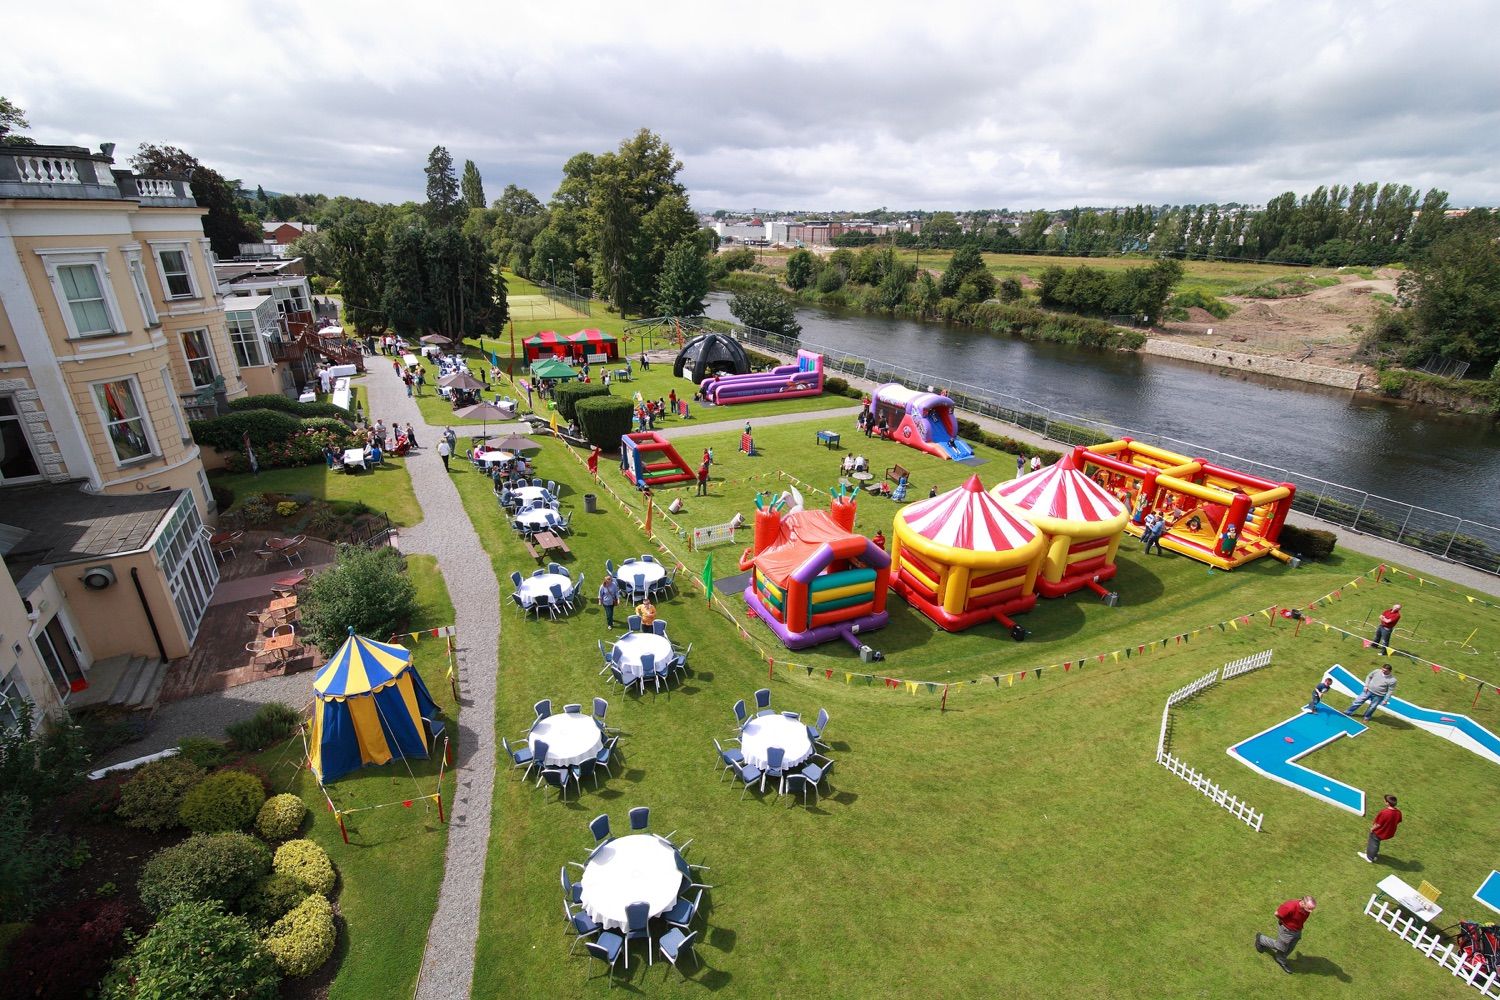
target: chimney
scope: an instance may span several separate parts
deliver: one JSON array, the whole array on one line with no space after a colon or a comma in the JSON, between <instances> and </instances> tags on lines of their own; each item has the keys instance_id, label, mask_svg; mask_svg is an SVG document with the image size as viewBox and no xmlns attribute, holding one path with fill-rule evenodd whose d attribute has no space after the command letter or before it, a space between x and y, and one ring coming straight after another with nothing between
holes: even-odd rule
<instances>
[{"instance_id":1,"label":"chimney","mask_svg":"<svg viewBox=\"0 0 1500 1000\"><path fill-rule=\"evenodd\" d=\"M113 154L117 144L113 142L106 142L100 144L99 148L102 155L111 159L113 163Z\"/></svg>"}]
</instances>

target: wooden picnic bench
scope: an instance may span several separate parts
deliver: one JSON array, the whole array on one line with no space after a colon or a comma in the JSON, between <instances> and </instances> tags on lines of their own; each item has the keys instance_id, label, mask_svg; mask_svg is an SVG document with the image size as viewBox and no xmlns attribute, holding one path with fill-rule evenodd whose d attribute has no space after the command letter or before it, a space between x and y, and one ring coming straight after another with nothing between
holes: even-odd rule
<instances>
[{"instance_id":1,"label":"wooden picnic bench","mask_svg":"<svg viewBox=\"0 0 1500 1000\"><path fill-rule=\"evenodd\" d=\"M554 551L563 553L571 554L571 550L561 536L551 531L539 531L534 534L532 541L545 553Z\"/></svg>"},{"instance_id":2,"label":"wooden picnic bench","mask_svg":"<svg viewBox=\"0 0 1500 1000\"><path fill-rule=\"evenodd\" d=\"M528 538L522 537L521 541L528 553L535 561L541 559L541 554Z\"/></svg>"},{"instance_id":3,"label":"wooden picnic bench","mask_svg":"<svg viewBox=\"0 0 1500 1000\"><path fill-rule=\"evenodd\" d=\"M910 475L909 470L898 464L887 468L884 474L886 479L892 482L897 482L902 478L906 478L910 484Z\"/></svg>"}]
</instances>

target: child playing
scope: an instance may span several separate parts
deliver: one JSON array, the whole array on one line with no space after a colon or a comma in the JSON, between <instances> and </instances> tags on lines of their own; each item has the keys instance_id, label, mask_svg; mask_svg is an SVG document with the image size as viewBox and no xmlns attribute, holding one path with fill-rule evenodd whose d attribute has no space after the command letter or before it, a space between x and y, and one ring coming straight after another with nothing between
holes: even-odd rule
<instances>
[{"instance_id":1,"label":"child playing","mask_svg":"<svg viewBox=\"0 0 1500 1000\"><path fill-rule=\"evenodd\" d=\"M1321 703L1323 696L1333 687L1331 678L1325 677L1313 688L1310 702L1303 708L1303 712L1310 713L1316 713Z\"/></svg>"}]
</instances>

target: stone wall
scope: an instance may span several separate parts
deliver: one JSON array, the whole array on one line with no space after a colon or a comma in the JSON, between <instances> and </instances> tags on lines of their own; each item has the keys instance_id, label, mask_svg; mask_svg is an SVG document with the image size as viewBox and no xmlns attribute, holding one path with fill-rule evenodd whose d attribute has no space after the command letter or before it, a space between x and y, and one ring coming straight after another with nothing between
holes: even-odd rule
<instances>
[{"instance_id":1,"label":"stone wall","mask_svg":"<svg viewBox=\"0 0 1500 1000\"><path fill-rule=\"evenodd\" d=\"M1361 386L1361 371L1336 368L1218 348L1210 348L1178 343L1158 338L1148 338L1140 353L1179 359L1225 369L1250 372L1293 380L1357 391Z\"/></svg>"}]
</instances>

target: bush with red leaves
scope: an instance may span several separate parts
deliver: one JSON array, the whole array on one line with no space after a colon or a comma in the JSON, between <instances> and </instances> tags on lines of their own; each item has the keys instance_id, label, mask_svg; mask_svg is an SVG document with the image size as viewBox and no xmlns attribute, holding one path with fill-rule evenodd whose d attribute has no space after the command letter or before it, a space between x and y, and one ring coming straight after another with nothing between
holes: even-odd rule
<instances>
[{"instance_id":1,"label":"bush with red leaves","mask_svg":"<svg viewBox=\"0 0 1500 1000\"><path fill-rule=\"evenodd\" d=\"M121 949L123 934L128 925L128 910L123 902L111 899L86 901L51 910L11 942L6 973L10 995L37 998L41 1000L68 1000L87 995L103 977Z\"/></svg>"}]
</instances>

